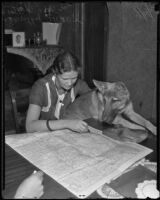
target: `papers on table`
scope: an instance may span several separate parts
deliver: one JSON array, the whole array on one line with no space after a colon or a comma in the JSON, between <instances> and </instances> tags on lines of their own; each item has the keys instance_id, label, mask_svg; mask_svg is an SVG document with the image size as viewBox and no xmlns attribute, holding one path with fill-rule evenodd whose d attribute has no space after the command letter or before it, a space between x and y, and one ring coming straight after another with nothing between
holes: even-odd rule
<instances>
[{"instance_id":1,"label":"papers on table","mask_svg":"<svg viewBox=\"0 0 160 200\"><path fill-rule=\"evenodd\" d=\"M71 130L61 130L57 131L40 133L33 133L9 135L5 136L5 142L16 151L34 165L43 171L47 174L52 178L62 185L79 198L85 198L88 196L98 188L105 183L110 183L111 180L118 176L122 174L122 172L132 165L132 164L146 156L148 154L152 152L152 150L138 144L129 142L120 142L112 139L102 134L90 133L84 133L82 134L70 131Z\"/></svg>"}]
</instances>

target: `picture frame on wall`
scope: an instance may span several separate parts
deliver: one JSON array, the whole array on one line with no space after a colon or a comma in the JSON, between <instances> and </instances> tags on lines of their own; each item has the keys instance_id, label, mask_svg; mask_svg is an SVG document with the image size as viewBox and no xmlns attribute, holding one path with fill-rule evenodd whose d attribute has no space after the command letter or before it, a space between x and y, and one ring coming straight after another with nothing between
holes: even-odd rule
<instances>
[{"instance_id":1,"label":"picture frame on wall","mask_svg":"<svg viewBox=\"0 0 160 200\"><path fill-rule=\"evenodd\" d=\"M24 47L25 45L25 32L13 32L12 35L13 47Z\"/></svg>"}]
</instances>

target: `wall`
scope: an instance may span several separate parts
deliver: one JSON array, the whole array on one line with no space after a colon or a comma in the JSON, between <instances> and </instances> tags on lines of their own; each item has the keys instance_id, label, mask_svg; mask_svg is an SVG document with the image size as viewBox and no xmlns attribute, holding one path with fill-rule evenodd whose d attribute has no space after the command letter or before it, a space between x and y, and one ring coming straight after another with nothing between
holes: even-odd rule
<instances>
[{"instance_id":1,"label":"wall","mask_svg":"<svg viewBox=\"0 0 160 200\"><path fill-rule=\"evenodd\" d=\"M156 73L157 39L157 14L154 10L154 5L150 3L122 2L107 2L109 13L109 32L107 62L107 66L106 79L109 81L123 81L129 89L135 110L137 112L151 121L156 122Z\"/></svg>"}]
</instances>

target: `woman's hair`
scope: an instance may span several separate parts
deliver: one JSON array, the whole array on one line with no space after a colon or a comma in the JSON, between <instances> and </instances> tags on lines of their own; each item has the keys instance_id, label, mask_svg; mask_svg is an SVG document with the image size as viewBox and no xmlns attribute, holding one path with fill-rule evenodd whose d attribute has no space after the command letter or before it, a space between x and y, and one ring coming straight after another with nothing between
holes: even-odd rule
<instances>
[{"instance_id":1,"label":"woman's hair","mask_svg":"<svg viewBox=\"0 0 160 200\"><path fill-rule=\"evenodd\" d=\"M70 52L65 52L60 54L55 58L55 59L50 69L56 74L63 74L65 72L75 71L79 71L80 66L79 63L78 59Z\"/></svg>"}]
</instances>

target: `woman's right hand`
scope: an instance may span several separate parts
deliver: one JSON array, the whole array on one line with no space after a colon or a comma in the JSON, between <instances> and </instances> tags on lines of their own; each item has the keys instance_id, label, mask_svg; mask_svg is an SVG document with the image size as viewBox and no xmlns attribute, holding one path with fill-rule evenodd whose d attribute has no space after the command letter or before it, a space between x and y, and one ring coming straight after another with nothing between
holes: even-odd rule
<instances>
[{"instance_id":1,"label":"woman's right hand","mask_svg":"<svg viewBox=\"0 0 160 200\"><path fill-rule=\"evenodd\" d=\"M78 132L83 133L84 132L88 132L89 131L88 126L88 124L82 120L67 120L67 127L72 130Z\"/></svg>"},{"instance_id":2,"label":"woman's right hand","mask_svg":"<svg viewBox=\"0 0 160 200\"><path fill-rule=\"evenodd\" d=\"M43 173L42 171L38 171L34 173L33 173L22 181L22 182L19 186L14 197L15 199L32 198L30 199L36 198L40 198L43 194L44 193L43 188L44 188L42 183L43 179Z\"/></svg>"}]
</instances>

